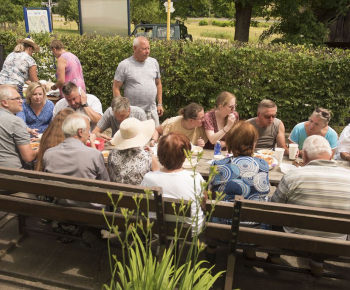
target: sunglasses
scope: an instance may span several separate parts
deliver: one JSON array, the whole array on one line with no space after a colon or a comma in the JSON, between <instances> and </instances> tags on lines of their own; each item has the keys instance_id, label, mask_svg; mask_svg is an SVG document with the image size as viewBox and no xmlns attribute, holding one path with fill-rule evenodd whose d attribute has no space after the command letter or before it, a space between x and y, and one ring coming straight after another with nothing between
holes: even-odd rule
<instances>
[{"instance_id":1,"label":"sunglasses","mask_svg":"<svg viewBox=\"0 0 350 290\"><path fill-rule=\"evenodd\" d=\"M320 108L316 108L315 111L316 113L320 113L322 116L323 117L328 119L329 117L329 113L321 110Z\"/></svg>"},{"instance_id":2,"label":"sunglasses","mask_svg":"<svg viewBox=\"0 0 350 290\"><path fill-rule=\"evenodd\" d=\"M277 114L273 115L264 115L263 114L264 118L268 119L273 118L273 119L276 118Z\"/></svg>"}]
</instances>

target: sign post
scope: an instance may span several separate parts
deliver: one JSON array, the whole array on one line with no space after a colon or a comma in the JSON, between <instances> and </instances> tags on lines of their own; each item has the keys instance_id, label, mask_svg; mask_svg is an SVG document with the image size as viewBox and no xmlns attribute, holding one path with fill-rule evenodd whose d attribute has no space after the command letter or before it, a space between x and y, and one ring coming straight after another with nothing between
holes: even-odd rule
<instances>
[{"instance_id":1,"label":"sign post","mask_svg":"<svg viewBox=\"0 0 350 290\"><path fill-rule=\"evenodd\" d=\"M170 18L170 13L174 12L176 10L173 7L173 2L170 0L164 0L166 1L162 0L165 2L164 5L166 9L167 15L167 40L170 40L170 22L171 16ZM175 2L178 0L172 0Z\"/></svg>"}]
</instances>

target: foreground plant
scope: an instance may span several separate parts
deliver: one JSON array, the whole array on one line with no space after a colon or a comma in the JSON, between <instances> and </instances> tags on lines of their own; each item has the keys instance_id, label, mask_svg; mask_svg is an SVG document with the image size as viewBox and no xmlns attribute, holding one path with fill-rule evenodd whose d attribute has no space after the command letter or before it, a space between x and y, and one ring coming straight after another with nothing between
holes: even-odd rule
<instances>
[{"instance_id":1,"label":"foreground plant","mask_svg":"<svg viewBox=\"0 0 350 290\"><path fill-rule=\"evenodd\" d=\"M224 273L224 271L218 272L214 277L211 273L215 266L208 267L209 262L203 261L198 261L199 254L205 249L205 244L199 241L198 235L193 235L187 254L185 262L180 261L186 243L182 243L180 238L182 231L186 230L184 241L191 235L191 227L184 227L184 219L188 211L191 207L191 202L201 203L201 200L191 201L186 204L182 201L178 211L176 211L175 203L173 206L176 219L176 228L172 242L169 248L164 251L160 261L156 257L152 252L152 230L153 224L148 217L148 213L140 213L140 204L142 199L146 197L147 206L152 192L146 190L145 195L134 196L134 200L137 208L135 212L122 208L120 213L124 216L126 232L123 237L118 230L118 227L113 225L115 214L122 196L122 193L117 202L114 202L110 193L108 193L114 209L114 216L110 224L105 216L107 224L111 233L117 237L122 247L122 257L119 258L115 255L111 255L110 247L108 247L110 259L111 277L111 281L109 285L103 285L103 289L197 289L210 289L218 278ZM201 185L202 192L197 194L199 198L205 189L206 190L210 181L215 175L215 168L212 168L209 181ZM217 202L222 199L222 195L217 193L217 198L212 204L211 211L206 213L209 219ZM192 158L191 152L186 152L186 156L191 162ZM194 219L192 226L197 226L198 219ZM201 158L202 154L198 154L197 161ZM192 166L195 175L196 165ZM131 217L137 221L131 222Z\"/></svg>"}]
</instances>

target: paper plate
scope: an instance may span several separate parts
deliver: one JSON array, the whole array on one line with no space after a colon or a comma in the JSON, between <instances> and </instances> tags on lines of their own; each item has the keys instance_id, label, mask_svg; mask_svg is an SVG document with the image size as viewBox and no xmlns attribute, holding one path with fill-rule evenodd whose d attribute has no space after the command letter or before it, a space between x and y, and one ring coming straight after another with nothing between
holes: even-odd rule
<instances>
[{"instance_id":1,"label":"paper plate","mask_svg":"<svg viewBox=\"0 0 350 290\"><path fill-rule=\"evenodd\" d=\"M287 173L291 170L297 169L297 167L291 164L283 163L282 162L279 166L282 173L286 174Z\"/></svg>"}]
</instances>

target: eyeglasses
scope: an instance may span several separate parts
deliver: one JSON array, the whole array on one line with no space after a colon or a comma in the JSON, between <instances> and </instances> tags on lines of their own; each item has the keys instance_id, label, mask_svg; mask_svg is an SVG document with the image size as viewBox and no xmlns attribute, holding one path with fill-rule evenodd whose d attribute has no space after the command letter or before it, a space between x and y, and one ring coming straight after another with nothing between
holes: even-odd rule
<instances>
[{"instance_id":1,"label":"eyeglasses","mask_svg":"<svg viewBox=\"0 0 350 290\"><path fill-rule=\"evenodd\" d=\"M277 114L273 115L264 115L263 114L264 118L268 119L273 118L273 119L276 118Z\"/></svg>"},{"instance_id":2,"label":"eyeglasses","mask_svg":"<svg viewBox=\"0 0 350 290\"><path fill-rule=\"evenodd\" d=\"M16 97L18 98L10 98L5 100L11 100L18 101L18 102L22 101L22 98L20 97Z\"/></svg>"},{"instance_id":3,"label":"eyeglasses","mask_svg":"<svg viewBox=\"0 0 350 290\"><path fill-rule=\"evenodd\" d=\"M228 107L232 110L236 108L237 106L237 104L233 105Z\"/></svg>"}]
</instances>

